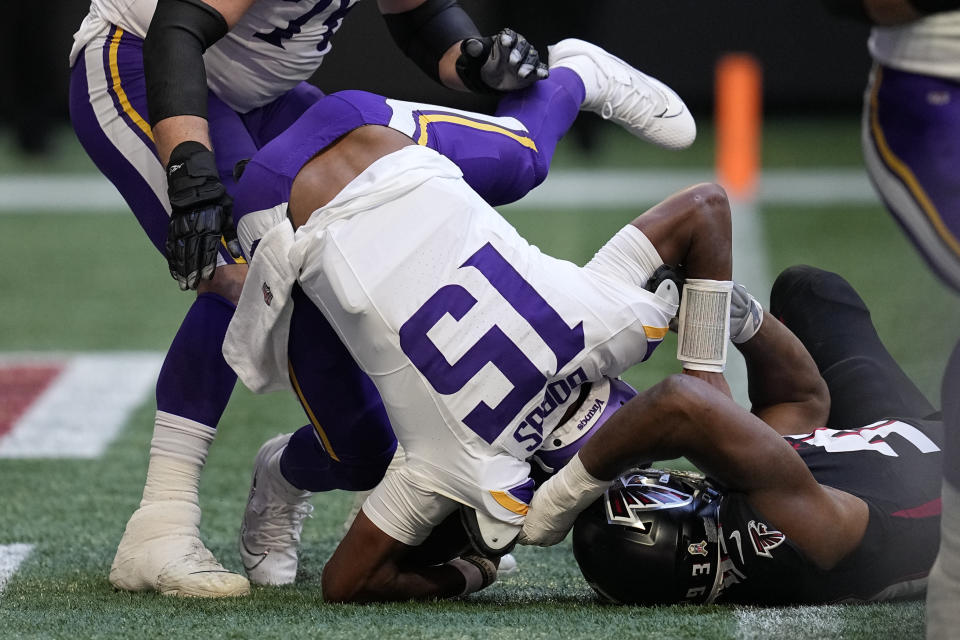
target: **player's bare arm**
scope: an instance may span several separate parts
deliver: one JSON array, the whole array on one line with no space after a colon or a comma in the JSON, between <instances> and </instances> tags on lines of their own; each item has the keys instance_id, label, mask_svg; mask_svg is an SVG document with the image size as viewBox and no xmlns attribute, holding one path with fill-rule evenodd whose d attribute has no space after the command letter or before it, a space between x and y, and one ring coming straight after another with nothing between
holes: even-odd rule
<instances>
[{"instance_id":1,"label":"player's bare arm","mask_svg":"<svg viewBox=\"0 0 960 640\"><path fill-rule=\"evenodd\" d=\"M780 435L807 433L826 424L830 407L830 399L827 386L810 354L794 334L769 313L765 313L761 328L751 339L737 346L744 356L748 373L748 390L753 413Z\"/></svg>"},{"instance_id":2,"label":"player's bare arm","mask_svg":"<svg viewBox=\"0 0 960 640\"><path fill-rule=\"evenodd\" d=\"M681 345L677 353L688 379L698 379L732 404L729 388L722 374L729 337L729 318L733 284L731 280L732 264L730 207L724 189L713 184L700 184L675 194L638 217L632 224L642 232L665 264L675 267L682 265L687 270L678 320ZM626 466L645 461L633 456L639 451L630 445L622 449L615 445L604 449L616 470L610 477L598 476L577 455L535 494L520 539L522 543L549 546L562 540L579 512L603 492L613 477ZM698 348L684 348L684 328L687 323L704 329ZM680 454L658 451L658 459L668 459ZM719 309L708 316L704 314L704 309ZM626 451L627 459L619 458ZM603 427L594 438L604 432Z\"/></svg>"},{"instance_id":3,"label":"player's bare arm","mask_svg":"<svg viewBox=\"0 0 960 640\"><path fill-rule=\"evenodd\" d=\"M726 192L717 184L698 184L673 195L650 209L634 220L632 224L643 232L657 250L666 265L676 266L683 265L687 278L720 281L729 281L732 276L732 244L730 210ZM685 368L683 372L702 378L729 395L729 388L721 372Z\"/></svg>"},{"instance_id":4,"label":"player's bare arm","mask_svg":"<svg viewBox=\"0 0 960 640\"><path fill-rule=\"evenodd\" d=\"M819 485L801 459L787 442L765 423L710 386L689 376L675 375L636 397L615 414L580 451L580 459L588 473L599 479L611 480L627 468L638 463L685 456L699 468L730 490L745 493L753 506L796 543L822 569L832 568L858 545L866 528L868 513L866 503L850 494Z\"/></svg>"},{"instance_id":5,"label":"player's bare arm","mask_svg":"<svg viewBox=\"0 0 960 640\"><path fill-rule=\"evenodd\" d=\"M233 27L255 0L159 0L156 12L144 45L145 64L149 64L149 60L164 56L164 50L184 35L170 32L187 30L196 42L181 48L180 55L188 57L191 64L160 69L161 73L170 77L156 78L151 81L166 84L174 81L173 74L183 75L188 85L203 86L202 98L206 101L206 78L203 65L202 52ZM162 163L167 166L172 151L179 143L192 140L212 149L206 118L202 114L182 113L174 103L169 110L158 110L156 119L152 116L155 107L151 104L151 120L156 147ZM190 23L197 21L210 23L211 33L216 33L213 27L218 15L223 21L224 29L220 36L208 37Z\"/></svg>"},{"instance_id":6,"label":"player's bare arm","mask_svg":"<svg viewBox=\"0 0 960 640\"><path fill-rule=\"evenodd\" d=\"M168 193L172 209L166 249L171 274L183 290L196 289L203 281L212 279L216 268L217 253L222 237L234 257L240 257L241 253L232 222L232 200L220 180L212 149L207 121L207 86L203 52L225 35L255 0L160 0L144 42L144 65L149 113L155 144L167 175ZM210 288L220 292L216 282Z\"/></svg>"},{"instance_id":7,"label":"player's bare arm","mask_svg":"<svg viewBox=\"0 0 960 640\"><path fill-rule=\"evenodd\" d=\"M414 599L419 600L454 597L487 585L482 582L470 588L465 574L450 563L419 567L410 567L402 561L411 548L385 534L360 510L348 533L324 567L322 578L322 589L324 600L330 602L378 602ZM486 560L489 574L481 577L482 581L491 581L495 578L496 566Z\"/></svg>"}]
</instances>

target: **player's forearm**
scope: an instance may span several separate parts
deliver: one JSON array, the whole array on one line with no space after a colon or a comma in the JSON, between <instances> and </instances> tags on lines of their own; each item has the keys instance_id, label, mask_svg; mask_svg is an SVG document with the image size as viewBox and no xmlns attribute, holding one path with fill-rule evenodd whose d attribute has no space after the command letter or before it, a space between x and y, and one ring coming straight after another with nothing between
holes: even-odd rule
<instances>
[{"instance_id":1,"label":"player's forearm","mask_svg":"<svg viewBox=\"0 0 960 640\"><path fill-rule=\"evenodd\" d=\"M573 525L578 514L598 497L618 475L633 466L686 455L709 460L708 452L716 446L731 418L728 414L745 413L731 401L707 383L687 375L674 375L633 398L617 411L561 470L535 492L519 538L521 543L548 547L561 541Z\"/></svg>"},{"instance_id":2,"label":"player's forearm","mask_svg":"<svg viewBox=\"0 0 960 640\"><path fill-rule=\"evenodd\" d=\"M732 398L732 393L723 373L710 371L696 370L684 368L682 371L683 374L700 379L706 382L729 398Z\"/></svg>"},{"instance_id":3,"label":"player's forearm","mask_svg":"<svg viewBox=\"0 0 960 640\"><path fill-rule=\"evenodd\" d=\"M205 118L187 115L166 118L153 126L154 141L161 161L165 166L168 164L171 153L176 146L185 141L197 141L212 150L212 145L210 140L208 123Z\"/></svg>"},{"instance_id":4,"label":"player's forearm","mask_svg":"<svg viewBox=\"0 0 960 640\"><path fill-rule=\"evenodd\" d=\"M683 395L679 393L679 379L686 376L672 376L639 394L620 409L591 437L578 454L585 470L593 477L602 480L612 480L629 467L662 459L671 459L684 454L674 436L680 422L688 420L684 415Z\"/></svg>"},{"instance_id":5,"label":"player's forearm","mask_svg":"<svg viewBox=\"0 0 960 640\"><path fill-rule=\"evenodd\" d=\"M154 136L161 161L166 164L174 147L187 140L193 140L211 148L206 118L208 93L203 58L204 51L227 32L228 22L216 8L199 0L160 0L144 42L143 55L149 117L154 129Z\"/></svg>"},{"instance_id":6,"label":"player's forearm","mask_svg":"<svg viewBox=\"0 0 960 640\"><path fill-rule=\"evenodd\" d=\"M460 91L468 91L457 71L456 66L456 62L460 55L460 48L462 40L460 40L451 45L438 64L439 76L439 81L448 88Z\"/></svg>"},{"instance_id":7,"label":"player's forearm","mask_svg":"<svg viewBox=\"0 0 960 640\"><path fill-rule=\"evenodd\" d=\"M736 346L744 356L747 365L750 400L753 404L753 411L781 433L798 433L804 427L816 428L824 423L829 412L829 395L826 385L809 353L796 336L774 317L765 311L763 322L758 332L749 340Z\"/></svg>"},{"instance_id":8,"label":"player's forearm","mask_svg":"<svg viewBox=\"0 0 960 640\"><path fill-rule=\"evenodd\" d=\"M454 0L379 0L378 5L396 45L429 76L449 87L463 89L464 85L459 78L455 67L461 41L466 38L480 36L479 31L471 19Z\"/></svg>"}]
</instances>

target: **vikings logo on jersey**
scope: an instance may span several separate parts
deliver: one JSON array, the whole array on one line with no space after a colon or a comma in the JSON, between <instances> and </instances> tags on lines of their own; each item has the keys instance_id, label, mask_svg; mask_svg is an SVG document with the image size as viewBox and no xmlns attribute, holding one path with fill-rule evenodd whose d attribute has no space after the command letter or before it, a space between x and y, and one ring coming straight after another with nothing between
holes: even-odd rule
<instances>
[{"instance_id":1,"label":"vikings logo on jersey","mask_svg":"<svg viewBox=\"0 0 960 640\"><path fill-rule=\"evenodd\" d=\"M768 558L772 558L771 550L779 546L786 540L786 536L782 533L776 530L769 529L765 523L750 520L748 524L748 530L750 539L754 550L757 556Z\"/></svg>"},{"instance_id":2,"label":"vikings logo on jersey","mask_svg":"<svg viewBox=\"0 0 960 640\"><path fill-rule=\"evenodd\" d=\"M669 474L663 474L659 480L638 474L623 477L623 484L614 490L609 490L605 495L608 522L632 527L645 531L647 526L641 519L641 514L645 511L684 507L693 501L693 495L664 485L669 481Z\"/></svg>"}]
</instances>

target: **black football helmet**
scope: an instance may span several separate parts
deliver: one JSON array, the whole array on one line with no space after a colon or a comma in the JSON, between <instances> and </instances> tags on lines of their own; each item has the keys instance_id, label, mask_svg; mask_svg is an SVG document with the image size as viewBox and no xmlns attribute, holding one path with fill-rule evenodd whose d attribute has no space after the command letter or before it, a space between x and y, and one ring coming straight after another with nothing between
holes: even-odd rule
<instances>
[{"instance_id":1,"label":"black football helmet","mask_svg":"<svg viewBox=\"0 0 960 640\"><path fill-rule=\"evenodd\" d=\"M709 603L715 597L722 581L720 573L720 548L717 531L717 517L721 494L702 476L686 472L646 469L632 471L623 475L595 502L580 514L573 529L573 551L582 574L600 596L612 602L630 604Z\"/></svg>"}]
</instances>

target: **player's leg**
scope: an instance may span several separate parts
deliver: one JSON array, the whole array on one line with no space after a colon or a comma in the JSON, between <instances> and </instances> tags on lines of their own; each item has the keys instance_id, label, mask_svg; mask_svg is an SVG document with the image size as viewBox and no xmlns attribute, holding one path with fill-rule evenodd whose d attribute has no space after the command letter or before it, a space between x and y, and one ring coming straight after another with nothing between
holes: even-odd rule
<instances>
[{"instance_id":1,"label":"player's leg","mask_svg":"<svg viewBox=\"0 0 960 640\"><path fill-rule=\"evenodd\" d=\"M240 550L249 578L256 584L288 584L294 582L298 565L297 552L301 529L311 493L334 490L368 491L379 482L394 456L396 441L378 393L369 378L361 371L317 307L295 286L288 350L291 382L311 423L291 434L271 439L260 449L255 466L253 485L245 512L240 541Z\"/></svg>"},{"instance_id":2,"label":"player's leg","mask_svg":"<svg viewBox=\"0 0 960 640\"><path fill-rule=\"evenodd\" d=\"M864 107L862 140L865 162L872 182L892 214L936 273L948 284L960 293L960 193L956 169L960 164L960 146L955 143L960 132L960 82L904 72L879 66L874 69Z\"/></svg>"},{"instance_id":3,"label":"player's leg","mask_svg":"<svg viewBox=\"0 0 960 640\"><path fill-rule=\"evenodd\" d=\"M129 522L111 572L111 580L117 587L132 590L159 590L165 593L206 596L236 595L248 592L247 579L226 571L200 542L197 484L216 426L236 379L218 351L234 308L231 299L238 293L245 265L231 265L218 268L216 279L206 283L187 314L165 360L157 385L158 405L147 480L141 505ZM86 48L71 73L71 116L79 139L100 170L116 185L158 250L162 251L169 217L164 172L153 147L150 128L147 124L140 41L114 27Z\"/></svg>"},{"instance_id":4,"label":"player's leg","mask_svg":"<svg viewBox=\"0 0 960 640\"><path fill-rule=\"evenodd\" d=\"M932 640L946 640L955 637L960 625L960 611L956 605L960 600L960 342L958 342L949 361L943 381L942 392L944 428L944 476L941 499L942 505L941 540L938 555L930 574L927 595L927 639Z\"/></svg>"},{"instance_id":5,"label":"player's leg","mask_svg":"<svg viewBox=\"0 0 960 640\"><path fill-rule=\"evenodd\" d=\"M334 490L361 491L372 489L381 479L395 451L397 442L382 402L374 384L359 367L319 309L309 299L299 286L295 285L293 293L294 309L291 320L288 352L291 378L295 391L311 423L295 435L309 441L316 455L307 460L290 452L280 460L280 467L286 477L299 488L314 492Z\"/></svg>"},{"instance_id":6,"label":"player's leg","mask_svg":"<svg viewBox=\"0 0 960 640\"><path fill-rule=\"evenodd\" d=\"M782 272L772 287L770 311L798 337L813 357L830 390L831 408L828 425L835 428L856 427L887 417L924 417L934 412L934 408L902 370L883 345L872 323L869 310L851 285L839 275L809 266L795 266Z\"/></svg>"},{"instance_id":7,"label":"player's leg","mask_svg":"<svg viewBox=\"0 0 960 640\"><path fill-rule=\"evenodd\" d=\"M419 144L433 148L456 163L461 169L468 184L493 206L517 201L545 179L557 144L570 128L580 110L591 110L617 123L638 137L668 148L683 148L692 143L695 133L694 121L680 98L666 86L592 44L577 40L564 40L551 48L551 76L523 90L506 93L493 116L430 105L389 99L358 91L346 91L335 94L363 113L362 119L367 124L383 124L403 132ZM389 107L389 114L382 109L384 101Z\"/></svg>"},{"instance_id":8,"label":"player's leg","mask_svg":"<svg viewBox=\"0 0 960 640\"><path fill-rule=\"evenodd\" d=\"M266 442L257 457L254 482L244 515L239 549L251 580L261 584L287 584L296 580L297 550L303 517L311 493L336 489L358 491L371 489L382 476L397 446L375 387L352 359L323 315L295 288L289 338L290 376L311 423L294 433ZM389 109L381 96L352 91L353 101L335 94L318 101L288 129L261 149L244 169L235 203L238 232L245 252L252 253L262 235L283 219L279 206L289 200L295 180L312 173L301 169L321 150L363 125L389 120ZM329 173L320 171L320 180L328 180ZM408 145L409 140L391 131Z\"/></svg>"},{"instance_id":9,"label":"player's leg","mask_svg":"<svg viewBox=\"0 0 960 640\"><path fill-rule=\"evenodd\" d=\"M501 108L495 116L428 104L396 100L362 91L344 91L332 94L307 117L318 127L343 134L346 124L355 127L372 124L387 126L404 134L418 144L432 148L450 159L460 167L468 184L489 203L497 205L517 200L543 181L546 175L556 144L569 128L578 113L579 101L560 82L549 78L504 99L509 108Z\"/></svg>"}]
</instances>

